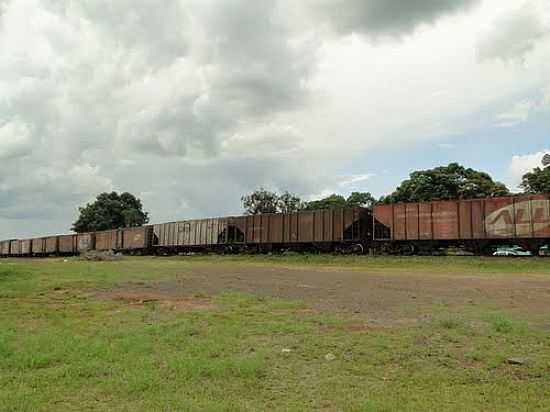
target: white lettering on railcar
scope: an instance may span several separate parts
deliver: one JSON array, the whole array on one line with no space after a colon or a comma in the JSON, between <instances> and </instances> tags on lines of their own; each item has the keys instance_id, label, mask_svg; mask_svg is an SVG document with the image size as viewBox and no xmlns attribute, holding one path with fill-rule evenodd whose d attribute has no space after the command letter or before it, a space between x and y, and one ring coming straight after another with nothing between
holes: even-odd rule
<instances>
[{"instance_id":1,"label":"white lettering on railcar","mask_svg":"<svg viewBox=\"0 0 550 412\"><path fill-rule=\"evenodd\" d=\"M493 212L486 216L485 221L485 225L487 236L503 237L524 236L531 236L532 230L534 236L550 226L549 206L547 200L531 200L508 205Z\"/></svg>"}]
</instances>

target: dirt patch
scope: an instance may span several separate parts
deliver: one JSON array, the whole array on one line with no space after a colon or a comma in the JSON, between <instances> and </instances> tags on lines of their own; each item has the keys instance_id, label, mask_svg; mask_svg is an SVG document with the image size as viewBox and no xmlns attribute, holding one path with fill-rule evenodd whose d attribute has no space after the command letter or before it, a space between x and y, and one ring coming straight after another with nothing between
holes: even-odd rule
<instances>
[{"instance_id":1,"label":"dirt patch","mask_svg":"<svg viewBox=\"0 0 550 412\"><path fill-rule=\"evenodd\" d=\"M182 265L182 272L175 279L142 286L130 285L110 292L110 298L132 304L145 304L149 302L193 308L211 307L212 303L206 297L226 292L243 292L260 296L287 299L303 302L316 311L346 314L384 323L391 319L400 323L413 324L433 314L433 304L444 307L476 305L492 306L508 310L515 310L542 317L550 313L550 277L530 275L502 275L466 274L460 277L456 274L386 273L374 273L342 270L338 271L248 267L232 268L220 264L189 268Z\"/></svg>"},{"instance_id":2,"label":"dirt patch","mask_svg":"<svg viewBox=\"0 0 550 412\"><path fill-rule=\"evenodd\" d=\"M101 298L110 299L130 305L140 305L153 304L162 308L180 311L209 310L215 307L210 298L193 296L179 296L175 294L168 294L161 292L150 291L152 289L133 289L129 286L107 291L103 291L98 294Z\"/></svg>"}]
</instances>

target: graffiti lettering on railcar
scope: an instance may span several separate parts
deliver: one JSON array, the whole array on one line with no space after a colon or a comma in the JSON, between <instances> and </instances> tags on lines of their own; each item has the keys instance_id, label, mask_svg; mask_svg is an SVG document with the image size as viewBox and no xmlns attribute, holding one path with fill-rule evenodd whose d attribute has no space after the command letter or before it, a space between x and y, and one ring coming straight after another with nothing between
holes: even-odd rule
<instances>
[{"instance_id":1,"label":"graffiti lettering on railcar","mask_svg":"<svg viewBox=\"0 0 550 412\"><path fill-rule=\"evenodd\" d=\"M532 200L515 203L499 209L486 216L485 222L487 235L498 237L530 236L532 231L535 236L540 232L550 227L549 206L547 200Z\"/></svg>"}]
</instances>

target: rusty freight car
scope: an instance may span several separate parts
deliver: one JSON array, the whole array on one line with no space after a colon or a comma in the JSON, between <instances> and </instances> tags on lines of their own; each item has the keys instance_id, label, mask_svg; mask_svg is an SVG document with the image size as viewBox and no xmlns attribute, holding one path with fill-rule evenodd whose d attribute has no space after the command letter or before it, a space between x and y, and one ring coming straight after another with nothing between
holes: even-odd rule
<instances>
[{"instance_id":1,"label":"rusty freight car","mask_svg":"<svg viewBox=\"0 0 550 412\"><path fill-rule=\"evenodd\" d=\"M32 252L32 240L30 239L24 239L26 240L21 240L21 255L24 256L30 256Z\"/></svg>"},{"instance_id":2,"label":"rusty freight car","mask_svg":"<svg viewBox=\"0 0 550 412\"><path fill-rule=\"evenodd\" d=\"M31 254L36 256L40 256L45 254L45 245L44 238L35 238L31 240Z\"/></svg>"},{"instance_id":3,"label":"rusty freight car","mask_svg":"<svg viewBox=\"0 0 550 412\"><path fill-rule=\"evenodd\" d=\"M402 249L436 247L440 245L461 244L479 253L502 241L511 241L535 252L544 244L550 241L550 195L535 195L452 201L438 201L374 206L373 213L374 241L389 242L397 250Z\"/></svg>"},{"instance_id":4,"label":"rusty freight car","mask_svg":"<svg viewBox=\"0 0 550 412\"><path fill-rule=\"evenodd\" d=\"M44 251L46 255L57 255L59 251L59 243L58 236L49 236L44 238Z\"/></svg>"},{"instance_id":5,"label":"rusty freight car","mask_svg":"<svg viewBox=\"0 0 550 412\"><path fill-rule=\"evenodd\" d=\"M76 236L76 245L77 253L85 253L95 249L95 235L94 231L89 233L78 233Z\"/></svg>"},{"instance_id":6,"label":"rusty freight car","mask_svg":"<svg viewBox=\"0 0 550 412\"><path fill-rule=\"evenodd\" d=\"M287 248L304 249L313 246L320 249L363 247L362 242L371 236L370 210L361 208L343 208L339 209L307 211L285 214L267 214L183 221L153 225L153 246L166 249L211 249L248 250L255 251Z\"/></svg>"},{"instance_id":7,"label":"rusty freight car","mask_svg":"<svg viewBox=\"0 0 550 412\"><path fill-rule=\"evenodd\" d=\"M152 243L153 231L153 226L148 225L146 226L128 228L124 228L120 230L121 234L121 249L127 251L133 251L140 250L145 251L150 249Z\"/></svg>"},{"instance_id":8,"label":"rusty freight car","mask_svg":"<svg viewBox=\"0 0 550 412\"><path fill-rule=\"evenodd\" d=\"M63 235L58 236L59 254L64 255L73 255L77 253L77 235L73 234Z\"/></svg>"},{"instance_id":9,"label":"rusty freight car","mask_svg":"<svg viewBox=\"0 0 550 412\"><path fill-rule=\"evenodd\" d=\"M95 232L95 250L102 251L113 250L117 250L121 249L122 245L122 235L120 230L107 230L105 231Z\"/></svg>"},{"instance_id":10,"label":"rusty freight car","mask_svg":"<svg viewBox=\"0 0 550 412\"><path fill-rule=\"evenodd\" d=\"M21 256L21 244L20 240L12 240L10 243L10 255L15 256Z\"/></svg>"},{"instance_id":11,"label":"rusty freight car","mask_svg":"<svg viewBox=\"0 0 550 412\"><path fill-rule=\"evenodd\" d=\"M6 240L4 241L0 241L0 256L2 257L6 257L10 256L10 240Z\"/></svg>"}]
</instances>

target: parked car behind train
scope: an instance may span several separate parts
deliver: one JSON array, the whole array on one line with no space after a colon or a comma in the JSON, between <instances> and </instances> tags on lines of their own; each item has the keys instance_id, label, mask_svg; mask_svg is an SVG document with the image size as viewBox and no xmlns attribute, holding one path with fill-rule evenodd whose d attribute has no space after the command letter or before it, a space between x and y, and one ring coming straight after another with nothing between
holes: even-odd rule
<instances>
[{"instance_id":1,"label":"parked car behind train","mask_svg":"<svg viewBox=\"0 0 550 412\"><path fill-rule=\"evenodd\" d=\"M496 251L493 254L493 256L505 256L524 257L533 256L532 252L524 250L522 247L518 246L507 246L503 247L498 247Z\"/></svg>"}]
</instances>

